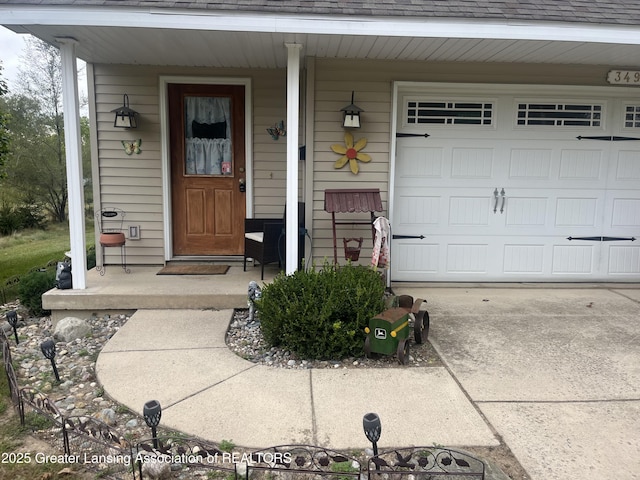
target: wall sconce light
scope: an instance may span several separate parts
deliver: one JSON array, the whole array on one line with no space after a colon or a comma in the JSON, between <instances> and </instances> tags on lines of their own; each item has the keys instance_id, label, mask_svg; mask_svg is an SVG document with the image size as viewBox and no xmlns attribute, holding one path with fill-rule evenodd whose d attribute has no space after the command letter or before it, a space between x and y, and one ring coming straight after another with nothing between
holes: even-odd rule
<instances>
[{"instance_id":1,"label":"wall sconce light","mask_svg":"<svg viewBox=\"0 0 640 480\"><path fill-rule=\"evenodd\" d=\"M341 109L342 112L344 112L343 127L348 128L360 128L360 112L364 111L359 107L354 104L354 93L352 90L351 104Z\"/></svg>"},{"instance_id":2,"label":"wall sconce light","mask_svg":"<svg viewBox=\"0 0 640 480\"><path fill-rule=\"evenodd\" d=\"M125 128L137 128L137 117L138 113L130 108L129 107L129 102L128 95L124 93L123 106L115 109L110 112L115 113L114 127Z\"/></svg>"}]
</instances>

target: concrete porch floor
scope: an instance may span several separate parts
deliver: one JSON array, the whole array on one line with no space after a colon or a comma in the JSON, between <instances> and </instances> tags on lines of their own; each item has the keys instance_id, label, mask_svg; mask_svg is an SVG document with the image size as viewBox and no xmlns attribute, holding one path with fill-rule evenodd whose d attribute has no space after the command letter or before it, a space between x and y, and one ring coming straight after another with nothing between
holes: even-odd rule
<instances>
[{"instance_id":1,"label":"concrete porch floor","mask_svg":"<svg viewBox=\"0 0 640 480\"><path fill-rule=\"evenodd\" d=\"M131 312L141 309L219 309L247 308L247 293L248 283L253 280L260 285L273 279L279 271L277 264L265 265L264 281L260 279L260 266L248 264L244 273L242 262L216 262L231 265L225 275L157 275L162 266L130 266L130 273L126 274L119 265L109 265L102 277L94 268L87 273L87 288L83 290L65 290L53 289L43 295L43 307L51 311L53 323L67 316L83 317L100 312Z\"/></svg>"},{"instance_id":2,"label":"concrete porch floor","mask_svg":"<svg viewBox=\"0 0 640 480\"><path fill-rule=\"evenodd\" d=\"M94 313L107 312L116 313L120 312L131 313L140 309L204 309L221 310L247 307L247 293L248 283L253 280L262 285L273 280L280 270L277 264L265 265L264 281L260 279L260 266L248 263L246 273L243 269L242 261L234 259L228 261L219 261L215 263L231 265L225 275L157 275L163 266L130 266L130 274L125 273L119 265L109 265L102 277L94 268L87 273L87 288L83 290L60 290L55 288L43 294L43 308L52 311L51 317L54 323L67 316L86 317ZM395 282L391 284L393 290L416 287L508 288L611 288L630 289L637 288L637 284L632 283L620 284L581 283L571 284L565 283L556 285L552 284L516 283L497 284L471 283L423 283Z\"/></svg>"}]
</instances>

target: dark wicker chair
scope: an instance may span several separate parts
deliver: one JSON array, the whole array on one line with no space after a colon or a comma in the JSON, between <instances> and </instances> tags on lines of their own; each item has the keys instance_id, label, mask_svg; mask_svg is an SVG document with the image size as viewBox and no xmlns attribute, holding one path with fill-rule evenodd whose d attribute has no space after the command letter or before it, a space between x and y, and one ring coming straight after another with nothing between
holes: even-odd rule
<instances>
[{"instance_id":1,"label":"dark wicker chair","mask_svg":"<svg viewBox=\"0 0 640 480\"><path fill-rule=\"evenodd\" d=\"M284 231L285 225L282 219L267 218L263 219L251 218L253 219L245 219L245 238L244 261L243 268L246 272L247 257L257 261L261 264L261 279L264 279L264 265L278 261L278 266L281 267L281 259L284 255Z\"/></svg>"},{"instance_id":2,"label":"dark wicker chair","mask_svg":"<svg viewBox=\"0 0 640 480\"><path fill-rule=\"evenodd\" d=\"M247 258L251 258L261 264L261 279L264 280L264 265L278 261L278 267L282 268L282 262L285 257L285 226L284 217L286 217L286 210L283 218L257 218L245 219L245 245L243 269L246 271L246 266ZM305 224L305 206L304 202L298 202L298 221L299 227L304 228ZM304 235L300 236L299 253L300 259L304 258Z\"/></svg>"}]
</instances>

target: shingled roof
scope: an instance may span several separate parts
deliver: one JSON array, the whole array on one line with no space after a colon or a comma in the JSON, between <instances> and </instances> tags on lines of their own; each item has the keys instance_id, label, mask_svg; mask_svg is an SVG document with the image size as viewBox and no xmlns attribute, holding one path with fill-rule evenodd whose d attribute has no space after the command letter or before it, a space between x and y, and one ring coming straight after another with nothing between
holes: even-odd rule
<instances>
[{"instance_id":1,"label":"shingled roof","mask_svg":"<svg viewBox=\"0 0 640 480\"><path fill-rule=\"evenodd\" d=\"M0 4L47 5L57 5L127 7L217 10L223 11L266 12L278 14L329 15L350 15L384 17L400 17L415 16L442 19L483 19L495 21L544 21L618 25L640 25L640 2L636 0L599 1L589 0L432 0L230 0L29 0L25 1L9 0L0 0Z\"/></svg>"}]
</instances>

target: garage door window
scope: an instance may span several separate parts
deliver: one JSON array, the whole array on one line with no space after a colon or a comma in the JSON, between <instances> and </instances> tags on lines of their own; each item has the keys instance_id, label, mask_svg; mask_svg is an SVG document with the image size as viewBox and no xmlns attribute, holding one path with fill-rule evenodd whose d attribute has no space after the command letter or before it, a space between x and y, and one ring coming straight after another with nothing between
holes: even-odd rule
<instances>
[{"instance_id":1,"label":"garage door window","mask_svg":"<svg viewBox=\"0 0 640 480\"><path fill-rule=\"evenodd\" d=\"M518 103L517 120L517 126L543 126L566 127L602 127L603 106L599 104L581 104L573 103L569 104L553 103Z\"/></svg>"},{"instance_id":2,"label":"garage door window","mask_svg":"<svg viewBox=\"0 0 640 480\"><path fill-rule=\"evenodd\" d=\"M640 128L640 106L634 105L625 105L625 115L624 124L625 128Z\"/></svg>"},{"instance_id":3,"label":"garage door window","mask_svg":"<svg viewBox=\"0 0 640 480\"><path fill-rule=\"evenodd\" d=\"M436 101L408 101L406 105L406 123L410 125L415 124L463 125L467 126L470 125L491 126L493 123L493 115L494 107L493 103L482 102Z\"/></svg>"}]
</instances>

